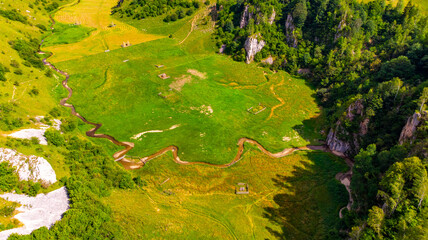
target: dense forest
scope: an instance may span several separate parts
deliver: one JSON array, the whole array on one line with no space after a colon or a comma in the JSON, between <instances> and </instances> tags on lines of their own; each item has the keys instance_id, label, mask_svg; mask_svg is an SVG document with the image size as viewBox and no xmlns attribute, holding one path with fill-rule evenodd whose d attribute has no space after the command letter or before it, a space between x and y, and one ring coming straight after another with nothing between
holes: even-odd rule
<instances>
[{"instance_id":1,"label":"dense forest","mask_svg":"<svg viewBox=\"0 0 428 240\"><path fill-rule=\"evenodd\" d=\"M428 95L428 18L410 0L406 5L401 0L394 6L383 0L377 0L368 2L335 0L302 0L280 1L239 0L235 1L221 1L217 3L218 27L214 36L220 49L238 61L246 60L251 39L256 39L255 43L265 42L254 56L254 61L274 70L284 70L291 73L304 75L317 90L319 101L327 118L328 144L332 149L342 152L355 160L351 187L355 202L350 212L345 213L341 229L332 230L332 239L349 236L355 239L421 239L427 236L428 218L426 190L428 186L427 167L428 128L426 106Z\"/></svg>"}]
</instances>

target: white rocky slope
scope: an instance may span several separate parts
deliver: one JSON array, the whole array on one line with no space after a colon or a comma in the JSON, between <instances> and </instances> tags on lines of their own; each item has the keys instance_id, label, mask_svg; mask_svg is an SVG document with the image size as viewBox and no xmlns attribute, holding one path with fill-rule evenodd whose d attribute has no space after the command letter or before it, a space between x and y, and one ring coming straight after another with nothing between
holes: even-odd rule
<instances>
[{"instance_id":1,"label":"white rocky slope","mask_svg":"<svg viewBox=\"0 0 428 240\"><path fill-rule=\"evenodd\" d=\"M261 35L259 34L255 34L253 35L248 37L246 41L244 46L247 54L246 61L247 64L251 63L253 60L255 55L262 50L266 43L264 40L257 40L261 38Z\"/></svg>"},{"instance_id":2,"label":"white rocky slope","mask_svg":"<svg viewBox=\"0 0 428 240\"><path fill-rule=\"evenodd\" d=\"M33 137L35 137L39 139L39 143L43 145L47 145L48 144L46 139L44 136L44 134L47 129L51 128L51 126L41 123L40 120L45 117L43 116L39 116L34 118L39 122L37 124L41 127L38 129L23 129L10 134L8 136L15 138L24 139L30 139ZM53 123L52 127L57 130L60 130L61 121L57 119L53 119Z\"/></svg>"},{"instance_id":3,"label":"white rocky slope","mask_svg":"<svg viewBox=\"0 0 428 240\"><path fill-rule=\"evenodd\" d=\"M8 193L0 195L0 197L10 201L21 203L21 207L15 208L20 212L14 217L24 224L23 227L11 229L0 232L0 239L7 239L11 234L16 233L20 235L26 235L39 228L44 226L49 228L57 221L61 219L62 215L69 207L69 201L66 188L64 187L45 194L39 194L35 197L29 197L25 195Z\"/></svg>"},{"instance_id":4,"label":"white rocky slope","mask_svg":"<svg viewBox=\"0 0 428 240\"><path fill-rule=\"evenodd\" d=\"M28 156L21 154L14 150L5 148L0 148L0 162L7 162L15 168L20 180L31 180L37 182L48 184L52 184L57 181L55 172L47 160L41 157L33 156L35 155Z\"/></svg>"}]
</instances>

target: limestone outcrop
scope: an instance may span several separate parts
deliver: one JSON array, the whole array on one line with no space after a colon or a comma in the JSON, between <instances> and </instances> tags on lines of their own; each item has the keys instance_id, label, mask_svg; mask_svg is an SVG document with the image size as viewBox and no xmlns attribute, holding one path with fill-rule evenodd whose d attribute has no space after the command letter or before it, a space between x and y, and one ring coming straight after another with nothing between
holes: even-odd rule
<instances>
[{"instance_id":1,"label":"limestone outcrop","mask_svg":"<svg viewBox=\"0 0 428 240\"><path fill-rule=\"evenodd\" d=\"M358 133L350 133L346 131L342 124L343 118L338 120L335 127L330 129L329 133L327 137L326 142L330 150L349 156L358 153L360 146L360 141L362 136L366 135L368 131L368 127L370 119L364 116L364 107L362 98L352 102L346 110L346 114L344 117L344 120L351 121L360 121L358 124L360 128Z\"/></svg>"},{"instance_id":2,"label":"limestone outcrop","mask_svg":"<svg viewBox=\"0 0 428 240\"><path fill-rule=\"evenodd\" d=\"M47 160L41 157L38 157L33 155L27 156L16 151L11 149L4 148L0 148L0 162L8 162L11 166L15 167L17 173L20 180L26 181L30 180L35 182L39 182L43 184L47 184L49 185L54 183L57 181L55 172Z\"/></svg>"},{"instance_id":3,"label":"limestone outcrop","mask_svg":"<svg viewBox=\"0 0 428 240\"><path fill-rule=\"evenodd\" d=\"M404 144L406 142L410 142L411 144L415 137L415 135L417 128L421 122L420 120L422 116L420 113L414 113L413 115L409 117L407 121L405 126L403 128L400 135L399 142L400 145Z\"/></svg>"},{"instance_id":4,"label":"limestone outcrop","mask_svg":"<svg viewBox=\"0 0 428 240\"><path fill-rule=\"evenodd\" d=\"M271 26L272 25L275 19L276 15L275 9L273 9L272 12L271 16L269 17L268 22Z\"/></svg>"},{"instance_id":5,"label":"limestone outcrop","mask_svg":"<svg viewBox=\"0 0 428 240\"><path fill-rule=\"evenodd\" d=\"M294 21L293 23L293 18L291 14L288 14L287 17L285 24L286 35L286 39L289 46L295 48L297 47L297 39L294 34L295 28Z\"/></svg>"},{"instance_id":6,"label":"limestone outcrop","mask_svg":"<svg viewBox=\"0 0 428 240\"><path fill-rule=\"evenodd\" d=\"M20 212L14 217L24 224L24 226L3 231L0 232L0 239L7 239L12 234L26 235L39 228L44 226L49 228L53 226L56 222L60 220L69 207L69 199L66 187L62 187L46 194L41 193L34 197L29 197L23 194L8 193L0 195L0 197L9 201L17 202L21 204L21 206L15 209Z\"/></svg>"},{"instance_id":7,"label":"limestone outcrop","mask_svg":"<svg viewBox=\"0 0 428 240\"><path fill-rule=\"evenodd\" d=\"M265 45L266 44L264 40L257 40L261 38L261 36L260 34L256 34L252 36L249 36L245 42L245 44L244 46L247 54L246 59L246 63L248 64L252 62L254 58L255 55L262 50Z\"/></svg>"},{"instance_id":8,"label":"limestone outcrop","mask_svg":"<svg viewBox=\"0 0 428 240\"><path fill-rule=\"evenodd\" d=\"M254 14L253 13L253 12L249 10L249 5L246 5L244 8L244 10L241 17L240 24L240 28L245 28L248 24L250 19L252 19Z\"/></svg>"}]
</instances>

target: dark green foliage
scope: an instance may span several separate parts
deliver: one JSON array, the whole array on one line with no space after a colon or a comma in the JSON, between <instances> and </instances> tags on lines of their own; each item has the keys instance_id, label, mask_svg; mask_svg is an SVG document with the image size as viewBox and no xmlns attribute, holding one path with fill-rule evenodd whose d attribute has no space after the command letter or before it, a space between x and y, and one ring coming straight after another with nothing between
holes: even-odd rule
<instances>
[{"instance_id":1,"label":"dark green foliage","mask_svg":"<svg viewBox=\"0 0 428 240\"><path fill-rule=\"evenodd\" d=\"M50 12L58 8L59 6L60 5L56 2L54 2L50 4L45 7L46 11Z\"/></svg>"},{"instance_id":2,"label":"dark green foliage","mask_svg":"<svg viewBox=\"0 0 428 240\"><path fill-rule=\"evenodd\" d=\"M44 135L48 143L53 145L56 146L63 146L65 143L64 137L62 136L60 132L51 128L47 130L46 130Z\"/></svg>"},{"instance_id":3,"label":"dark green foliage","mask_svg":"<svg viewBox=\"0 0 428 240\"><path fill-rule=\"evenodd\" d=\"M12 10L0 10L0 16L2 16L13 21L18 21L27 25L28 21L27 17L22 15L14 9Z\"/></svg>"},{"instance_id":4,"label":"dark green foliage","mask_svg":"<svg viewBox=\"0 0 428 240\"><path fill-rule=\"evenodd\" d=\"M61 112L60 108L56 107L52 108L49 112L49 113L52 117L56 118L60 116L61 116Z\"/></svg>"},{"instance_id":5,"label":"dark green foliage","mask_svg":"<svg viewBox=\"0 0 428 240\"><path fill-rule=\"evenodd\" d=\"M61 131L66 132L70 132L77 128L77 119L74 117L70 117L68 118L63 118L61 121Z\"/></svg>"},{"instance_id":6,"label":"dark green foliage","mask_svg":"<svg viewBox=\"0 0 428 240\"><path fill-rule=\"evenodd\" d=\"M15 111L16 103L13 103L8 102L4 103L0 103L0 129L2 130L9 131L23 126L23 122L21 118L19 117L14 116Z\"/></svg>"},{"instance_id":7,"label":"dark green foliage","mask_svg":"<svg viewBox=\"0 0 428 240\"><path fill-rule=\"evenodd\" d=\"M397 58L395 58L382 64L380 71L378 73L378 78L387 80L395 77L399 77L399 78L408 80L414 76L415 67L406 56L400 56Z\"/></svg>"},{"instance_id":8,"label":"dark green foliage","mask_svg":"<svg viewBox=\"0 0 428 240\"><path fill-rule=\"evenodd\" d=\"M22 39L18 39L16 40L11 42L12 47L16 50L21 58L28 62L34 67L41 69L45 68L44 67L43 63L37 54L38 46L38 40L36 39L32 39L28 41Z\"/></svg>"},{"instance_id":9,"label":"dark green foliage","mask_svg":"<svg viewBox=\"0 0 428 240\"><path fill-rule=\"evenodd\" d=\"M18 178L16 174L14 174L13 170L14 169L7 164L9 163L3 162L1 163L0 164L0 191L6 192L10 191L15 187L18 182Z\"/></svg>"},{"instance_id":10,"label":"dark green foliage","mask_svg":"<svg viewBox=\"0 0 428 240\"><path fill-rule=\"evenodd\" d=\"M4 75L6 71L5 67L0 63L0 82L3 82L7 80L5 76Z\"/></svg>"},{"instance_id":11,"label":"dark green foliage","mask_svg":"<svg viewBox=\"0 0 428 240\"><path fill-rule=\"evenodd\" d=\"M198 9L200 5L198 1L182 0L173 0L169 1L163 0L136 0L131 2L128 4L120 4L112 9L112 14L116 14L121 17L125 16L127 17L131 17L135 19L143 19L147 17L153 17L161 15L168 13L168 15L164 19L165 22L175 21L178 19L184 18L187 14L189 16L194 13L194 9Z\"/></svg>"},{"instance_id":12,"label":"dark green foliage","mask_svg":"<svg viewBox=\"0 0 428 240\"><path fill-rule=\"evenodd\" d=\"M43 31L47 31L47 29L45 25L41 24L36 24L36 28L37 27Z\"/></svg>"},{"instance_id":13,"label":"dark green foliage","mask_svg":"<svg viewBox=\"0 0 428 240\"><path fill-rule=\"evenodd\" d=\"M295 6L293 10L292 15L293 16L295 25L299 28L303 26L308 14L308 13L305 0L299 0Z\"/></svg>"},{"instance_id":14,"label":"dark green foliage","mask_svg":"<svg viewBox=\"0 0 428 240\"><path fill-rule=\"evenodd\" d=\"M32 96L38 96L39 94L39 90L36 88L34 87L30 90L29 94Z\"/></svg>"}]
</instances>

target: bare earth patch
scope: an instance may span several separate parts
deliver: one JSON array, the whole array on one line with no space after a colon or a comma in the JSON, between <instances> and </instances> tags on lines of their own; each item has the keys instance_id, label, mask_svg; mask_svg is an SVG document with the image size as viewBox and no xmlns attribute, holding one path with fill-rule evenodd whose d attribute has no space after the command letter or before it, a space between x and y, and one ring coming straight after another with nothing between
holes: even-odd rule
<instances>
[{"instance_id":1,"label":"bare earth patch","mask_svg":"<svg viewBox=\"0 0 428 240\"><path fill-rule=\"evenodd\" d=\"M60 220L63 214L69 207L69 201L66 188L63 187L46 194L39 194L35 197L31 197L21 194L8 193L0 195L0 197L6 199L6 200L20 203L22 206L15 209L21 212L14 216L17 219L25 225L23 227L11 229L0 232L0 239L7 239L11 234L16 233L22 235L26 235L39 228L44 226L50 228L56 221Z\"/></svg>"},{"instance_id":2,"label":"bare earth patch","mask_svg":"<svg viewBox=\"0 0 428 240\"><path fill-rule=\"evenodd\" d=\"M204 73L198 71L194 69L188 69L187 72L202 79L206 79L207 75L208 74Z\"/></svg>"},{"instance_id":3,"label":"bare earth patch","mask_svg":"<svg viewBox=\"0 0 428 240\"><path fill-rule=\"evenodd\" d=\"M182 87L187 83L190 83L192 81L192 77L188 75L183 75L180 77L175 79L177 79L177 80L173 82L169 85L169 87L177 91L181 91Z\"/></svg>"}]
</instances>

